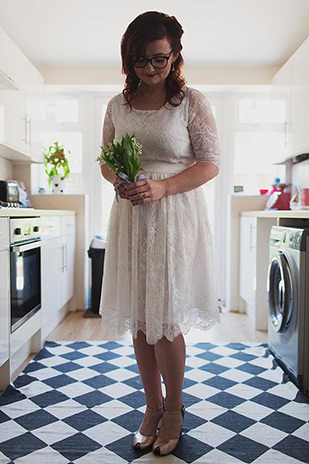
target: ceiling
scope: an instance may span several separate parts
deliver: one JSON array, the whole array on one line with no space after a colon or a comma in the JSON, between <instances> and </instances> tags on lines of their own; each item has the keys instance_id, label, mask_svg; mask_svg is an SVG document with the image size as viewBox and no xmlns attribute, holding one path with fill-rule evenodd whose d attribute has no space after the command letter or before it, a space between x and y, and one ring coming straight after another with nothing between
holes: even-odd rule
<instances>
[{"instance_id":1,"label":"ceiling","mask_svg":"<svg viewBox=\"0 0 309 464\"><path fill-rule=\"evenodd\" d=\"M120 43L121 37L127 26L138 14L152 9L175 15L184 28L183 44L184 48L183 54L187 64L211 66L280 66L287 60L306 38L309 32L309 0L193 0L189 2L181 0L129 0L0 0L0 25L9 36L31 61L35 66L101 66L120 63Z\"/></svg>"}]
</instances>

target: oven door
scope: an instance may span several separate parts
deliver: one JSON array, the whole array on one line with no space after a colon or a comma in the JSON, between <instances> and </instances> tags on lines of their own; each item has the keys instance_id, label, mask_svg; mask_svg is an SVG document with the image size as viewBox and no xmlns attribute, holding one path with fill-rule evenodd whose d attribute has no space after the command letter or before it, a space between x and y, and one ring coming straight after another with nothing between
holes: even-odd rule
<instances>
[{"instance_id":1,"label":"oven door","mask_svg":"<svg viewBox=\"0 0 309 464\"><path fill-rule=\"evenodd\" d=\"M41 308L41 241L36 240L31 242L11 246L10 261L11 304L11 333L13 332L37 311Z\"/></svg>"}]
</instances>

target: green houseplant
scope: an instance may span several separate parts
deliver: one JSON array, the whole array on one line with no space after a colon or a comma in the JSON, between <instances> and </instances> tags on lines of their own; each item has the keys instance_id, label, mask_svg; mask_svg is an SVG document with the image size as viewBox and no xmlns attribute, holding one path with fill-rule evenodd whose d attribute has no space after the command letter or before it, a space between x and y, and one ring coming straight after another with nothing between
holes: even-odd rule
<instances>
[{"instance_id":1,"label":"green houseplant","mask_svg":"<svg viewBox=\"0 0 309 464\"><path fill-rule=\"evenodd\" d=\"M64 152L64 146L58 144L60 143L56 142L45 150L45 171L48 177L49 186L53 185L53 192L62 192L61 186L63 181L69 176L70 170L68 160ZM70 149L67 153L71 154Z\"/></svg>"}]
</instances>

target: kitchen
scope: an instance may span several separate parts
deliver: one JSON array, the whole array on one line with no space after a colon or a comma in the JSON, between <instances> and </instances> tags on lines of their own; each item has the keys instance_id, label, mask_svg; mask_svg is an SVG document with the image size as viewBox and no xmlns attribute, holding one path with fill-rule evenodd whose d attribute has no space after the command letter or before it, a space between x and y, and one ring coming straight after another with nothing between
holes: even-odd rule
<instances>
[{"instance_id":1,"label":"kitchen","mask_svg":"<svg viewBox=\"0 0 309 464\"><path fill-rule=\"evenodd\" d=\"M0 285L1 333L0 389L4 390L22 371L47 342L106 340L131 343L128 334L119 337L103 328L99 317L82 317L91 311L91 262L87 254L92 238L100 233L105 240L109 213L114 194L113 188L103 180L95 160L101 141L102 122L108 100L121 91L124 79L120 71L119 41L126 24L137 14L153 7L135 5L134 11L125 8L118 26L105 31L104 21L115 24L116 6L104 15L99 1L88 8L81 1L78 8L71 2L40 5L35 1L31 14L22 1L0 2L0 83L0 180L9 181L13 179L24 185L29 197L28 209L4 205L0 210L0 265L3 272ZM308 135L309 71L308 4L304 1L284 1L284 6L278 18L279 1L246 4L239 0L233 8L224 0L199 3L190 15L184 5L169 5L168 13L180 18L185 26L184 44L185 74L188 85L199 89L209 98L216 116L222 160L220 175L204 187L214 239L221 324L208 332L190 331L186 339L188 343L267 343L269 320L266 283L269 264L269 238L273 226L306 229L309 220L308 201L305 194L309 187L309 142ZM29 224L29 218L34 219L33 228L40 228L41 272L41 309L34 304L32 313L11 330L11 302L13 290L10 284L13 256L24 252L31 257L37 249L21 251ZM44 150L58 139L65 148L72 169L62 193L52 193L44 167ZM209 15L209 42L203 51L193 25L198 11L198 17ZM276 191L289 194L293 209L276 209ZM83 17L89 38L78 38L76 30ZM223 39L215 44L210 39L220 24ZM305 425L297 437L308 441ZM28 18L23 27L16 26L20 16ZM273 205L265 212L273 188ZM35 231L30 241L39 244ZM156 5L156 9L165 11L165 5ZM265 33L263 42L259 33L263 29ZM11 234L20 228L22 235ZM294 459L306 462L295 453ZM269 191L266 195L259 194L262 189ZM297 420L309 418L303 413ZM26 217L28 221L13 223ZM275 15L277 30L273 29ZM222 17L222 11L230 13Z\"/></svg>"}]
</instances>

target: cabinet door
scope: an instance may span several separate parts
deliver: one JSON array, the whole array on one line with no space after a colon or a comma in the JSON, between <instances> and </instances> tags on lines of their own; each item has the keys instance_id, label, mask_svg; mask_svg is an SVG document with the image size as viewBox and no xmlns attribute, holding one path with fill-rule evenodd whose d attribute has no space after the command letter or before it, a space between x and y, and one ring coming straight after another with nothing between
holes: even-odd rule
<instances>
[{"instance_id":1,"label":"cabinet door","mask_svg":"<svg viewBox=\"0 0 309 464\"><path fill-rule=\"evenodd\" d=\"M304 92L305 84L303 81L304 74L303 61L303 51L300 47L293 56L292 61L292 78L291 101L292 114L291 112L293 137L292 140L292 154L296 155L301 153L301 149L304 145L305 133L305 117Z\"/></svg>"},{"instance_id":2,"label":"cabinet door","mask_svg":"<svg viewBox=\"0 0 309 464\"><path fill-rule=\"evenodd\" d=\"M292 128L293 132L293 155L297 155L306 152L309 148L309 137L308 133L309 127L309 123L308 119L309 113L308 109L309 99L309 39L307 39L294 54L292 60L293 64L292 71L292 118L293 124Z\"/></svg>"},{"instance_id":3,"label":"cabinet door","mask_svg":"<svg viewBox=\"0 0 309 464\"><path fill-rule=\"evenodd\" d=\"M9 317L10 312L9 307L9 290L10 286L9 283L9 250L0 251L0 267L1 271L0 288L0 366L4 364L9 358Z\"/></svg>"},{"instance_id":4,"label":"cabinet door","mask_svg":"<svg viewBox=\"0 0 309 464\"><path fill-rule=\"evenodd\" d=\"M29 146L27 142L28 138L28 130L26 110L26 94L25 90L5 91L4 100L4 127L3 142L23 153L27 153L29 149Z\"/></svg>"},{"instance_id":5,"label":"cabinet door","mask_svg":"<svg viewBox=\"0 0 309 464\"><path fill-rule=\"evenodd\" d=\"M254 305L255 300L256 282L256 218L246 217L242 217L240 223L241 224L240 231L240 295L245 301L251 305Z\"/></svg>"},{"instance_id":6,"label":"cabinet door","mask_svg":"<svg viewBox=\"0 0 309 464\"><path fill-rule=\"evenodd\" d=\"M41 139L41 135L43 131L44 121L44 93L43 86L36 86L26 90L26 103L27 125L27 142L29 146L29 153L33 161L40 162L44 161L43 147Z\"/></svg>"},{"instance_id":7,"label":"cabinet door","mask_svg":"<svg viewBox=\"0 0 309 464\"><path fill-rule=\"evenodd\" d=\"M74 283L75 261L75 233L67 236L63 237L63 260L64 260L63 264L62 285L62 303L63 305L69 301L73 297L74 293Z\"/></svg>"},{"instance_id":8,"label":"cabinet door","mask_svg":"<svg viewBox=\"0 0 309 464\"><path fill-rule=\"evenodd\" d=\"M286 103L286 117L284 125L285 145L284 152L279 158L280 162L284 158L288 158L292 153L292 107L291 103L292 95L291 97L292 89L292 59L289 59L276 74L272 80L272 91L274 95L279 95L279 97L284 99Z\"/></svg>"},{"instance_id":9,"label":"cabinet door","mask_svg":"<svg viewBox=\"0 0 309 464\"><path fill-rule=\"evenodd\" d=\"M53 239L42 241L41 255L42 297L42 323L45 324L62 306L61 298L62 280L62 259L61 252L62 242L60 238Z\"/></svg>"}]
</instances>

